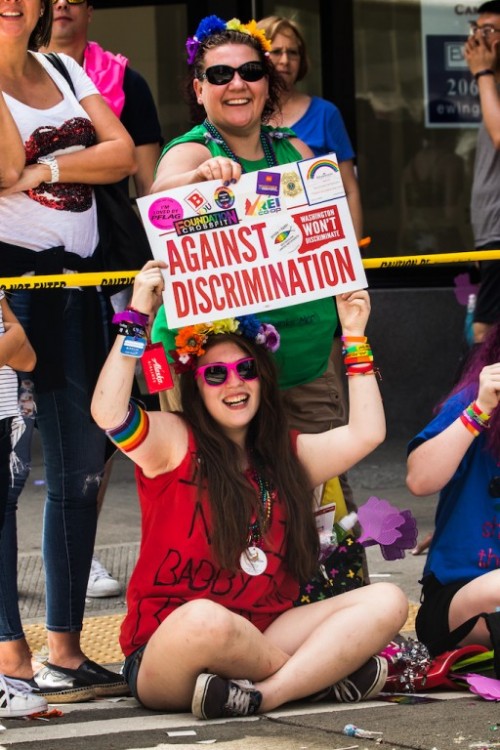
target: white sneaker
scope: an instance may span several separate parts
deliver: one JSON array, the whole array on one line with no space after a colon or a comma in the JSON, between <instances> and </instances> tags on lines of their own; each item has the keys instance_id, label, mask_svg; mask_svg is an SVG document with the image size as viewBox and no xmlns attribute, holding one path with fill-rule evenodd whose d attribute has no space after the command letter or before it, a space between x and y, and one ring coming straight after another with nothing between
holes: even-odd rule
<instances>
[{"instance_id":1,"label":"white sneaker","mask_svg":"<svg viewBox=\"0 0 500 750\"><path fill-rule=\"evenodd\" d=\"M100 598L116 596L120 595L122 591L122 587L120 583L110 575L110 574L97 558L93 555L86 595L91 598Z\"/></svg>"},{"instance_id":2,"label":"white sneaker","mask_svg":"<svg viewBox=\"0 0 500 750\"><path fill-rule=\"evenodd\" d=\"M20 717L46 711L48 707L47 701L38 693L34 692L26 680L18 680L0 674L0 718L7 718Z\"/></svg>"}]
</instances>

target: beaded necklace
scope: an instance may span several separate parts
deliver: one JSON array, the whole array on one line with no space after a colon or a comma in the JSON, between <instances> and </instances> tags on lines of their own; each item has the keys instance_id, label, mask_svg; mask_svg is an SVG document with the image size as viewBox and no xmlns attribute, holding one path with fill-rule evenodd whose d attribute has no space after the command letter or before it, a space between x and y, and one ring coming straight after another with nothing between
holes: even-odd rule
<instances>
[{"instance_id":1,"label":"beaded necklace","mask_svg":"<svg viewBox=\"0 0 500 750\"><path fill-rule=\"evenodd\" d=\"M245 173L246 171L241 161L230 148L215 126L206 118L203 123L203 124L211 138L222 148L228 157L238 163L242 168L242 172ZM278 166L277 160L271 141L261 129L260 134L260 140L267 166L270 167Z\"/></svg>"},{"instance_id":2,"label":"beaded necklace","mask_svg":"<svg viewBox=\"0 0 500 750\"><path fill-rule=\"evenodd\" d=\"M250 475L257 485L259 492L259 497L262 507L262 512L259 517L250 522L247 542L248 546L255 546L259 547L262 545L263 533L268 529L271 517L272 509L272 504L276 497L276 489L272 488L271 483L261 475L254 468Z\"/></svg>"}]
</instances>

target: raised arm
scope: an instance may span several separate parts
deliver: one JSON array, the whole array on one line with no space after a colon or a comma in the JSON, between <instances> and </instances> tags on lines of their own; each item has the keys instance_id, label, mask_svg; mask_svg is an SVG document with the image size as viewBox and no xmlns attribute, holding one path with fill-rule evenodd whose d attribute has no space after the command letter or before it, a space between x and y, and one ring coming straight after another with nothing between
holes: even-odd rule
<instances>
[{"instance_id":1,"label":"raised arm","mask_svg":"<svg viewBox=\"0 0 500 750\"><path fill-rule=\"evenodd\" d=\"M330 478L346 471L376 448L385 438L385 417L380 392L373 368L368 366L360 368L370 370L370 373L348 376L349 410L349 419L347 424L319 434L301 434L298 439L298 456L310 475L312 486L316 486ZM357 339L363 338L370 308L369 296L365 289L340 295L336 297L339 315L344 337Z\"/></svg>"},{"instance_id":2,"label":"raised arm","mask_svg":"<svg viewBox=\"0 0 500 750\"><path fill-rule=\"evenodd\" d=\"M406 483L410 491L417 496L426 496L440 491L450 481L475 438L474 434L464 425L460 416L439 434L421 444L408 455ZM500 362L484 367L480 374L478 395L475 403L483 413L490 415L498 405L500 398Z\"/></svg>"},{"instance_id":3,"label":"raised arm","mask_svg":"<svg viewBox=\"0 0 500 750\"><path fill-rule=\"evenodd\" d=\"M145 413L133 404L129 405L137 358L124 355L121 350L126 336L118 334L98 379L94 393L91 407L92 415L99 426L106 431L119 431L121 438L115 436L117 445L150 477L177 467L184 456L187 448L187 431L182 419L175 415L157 411ZM131 306L133 310L148 316L151 321L161 301L163 282L161 270L166 264L162 261L149 261L135 278ZM130 450L130 433L135 429L133 441L134 448Z\"/></svg>"},{"instance_id":4,"label":"raised arm","mask_svg":"<svg viewBox=\"0 0 500 750\"><path fill-rule=\"evenodd\" d=\"M474 35L467 40L464 49L464 56L470 71L473 76L485 70L492 71L492 74L482 75L476 79L479 93L483 122L496 150L500 149L500 98L497 87L498 77L496 73L498 62L499 45L498 40L488 44L482 35Z\"/></svg>"}]
</instances>

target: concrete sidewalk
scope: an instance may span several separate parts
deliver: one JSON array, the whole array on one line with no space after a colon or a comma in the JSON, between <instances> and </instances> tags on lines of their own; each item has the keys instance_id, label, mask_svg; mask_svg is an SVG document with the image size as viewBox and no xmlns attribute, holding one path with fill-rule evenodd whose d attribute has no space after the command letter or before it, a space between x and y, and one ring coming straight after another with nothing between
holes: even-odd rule
<instances>
[{"instance_id":1,"label":"concrete sidewalk","mask_svg":"<svg viewBox=\"0 0 500 750\"><path fill-rule=\"evenodd\" d=\"M189 714L166 714L146 711L132 699L92 702L61 707L64 715L45 723L16 720L2 720L8 731L0 733L1 747L25 750L87 750L89 743L97 750L176 747L193 750L205 743L232 750L334 750L373 748L376 744L397 750L480 750L500 747L500 711L495 703L484 701L466 692L445 693L434 691L427 696L393 697L352 705L296 703L262 716L239 720L199 722ZM135 491L132 462L120 455L116 460L105 505L99 522L97 552L101 560L125 586L137 555L140 532L140 520ZM421 535L432 529L436 497L414 499L404 487L406 441L390 439L349 474L358 504L363 504L372 494L402 508L410 508L417 519ZM30 627L43 623L43 578L40 553L41 516L44 496L43 476L39 451L35 449L35 459L29 485L21 498L19 525L21 600L24 622ZM390 580L400 585L414 605L418 602L420 588L418 583L426 557L407 554L403 560L395 562L384 561L378 547L367 549L372 580ZM96 623L100 639L116 638L116 622L125 610L123 596L112 599L88 600L86 625ZM342 729L350 723L379 734L370 739L345 736Z\"/></svg>"}]
</instances>

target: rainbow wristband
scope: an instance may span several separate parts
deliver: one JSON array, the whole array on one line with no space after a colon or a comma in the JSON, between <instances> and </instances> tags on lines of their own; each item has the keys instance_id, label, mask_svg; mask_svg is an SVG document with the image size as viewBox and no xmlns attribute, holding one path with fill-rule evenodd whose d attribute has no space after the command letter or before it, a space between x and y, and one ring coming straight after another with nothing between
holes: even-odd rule
<instances>
[{"instance_id":1,"label":"rainbow wristband","mask_svg":"<svg viewBox=\"0 0 500 750\"><path fill-rule=\"evenodd\" d=\"M461 421L470 433L475 437L479 436L481 430L477 426L468 416L465 411L459 416Z\"/></svg>"},{"instance_id":2,"label":"rainbow wristband","mask_svg":"<svg viewBox=\"0 0 500 750\"><path fill-rule=\"evenodd\" d=\"M481 411L475 402L472 402L469 406L465 408L460 416L460 420L469 431L476 437L482 432L490 427L489 420L491 416Z\"/></svg>"},{"instance_id":3,"label":"rainbow wristband","mask_svg":"<svg viewBox=\"0 0 500 750\"><path fill-rule=\"evenodd\" d=\"M467 408L467 410L471 410L479 421L486 423L491 419L491 415L481 411L475 400ZM485 424L485 426L490 426Z\"/></svg>"},{"instance_id":4,"label":"rainbow wristband","mask_svg":"<svg viewBox=\"0 0 500 750\"><path fill-rule=\"evenodd\" d=\"M367 341L367 337L365 336L354 336L342 335L341 338L342 342L347 343L366 343Z\"/></svg>"},{"instance_id":5,"label":"rainbow wristband","mask_svg":"<svg viewBox=\"0 0 500 750\"><path fill-rule=\"evenodd\" d=\"M109 438L124 452L129 452L136 449L143 443L147 436L149 431L149 418L147 412L133 400L130 400L128 412L124 421L118 427L105 431Z\"/></svg>"}]
</instances>

